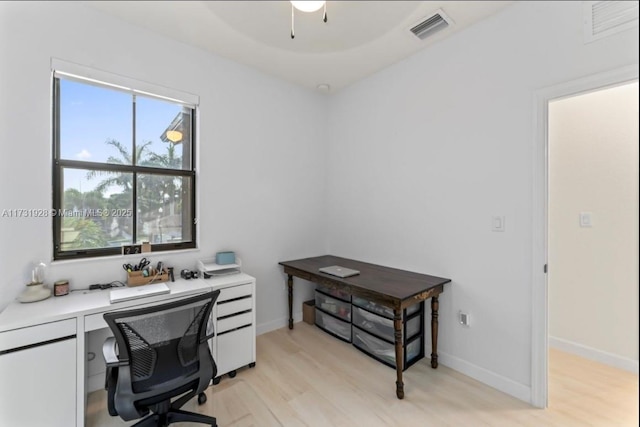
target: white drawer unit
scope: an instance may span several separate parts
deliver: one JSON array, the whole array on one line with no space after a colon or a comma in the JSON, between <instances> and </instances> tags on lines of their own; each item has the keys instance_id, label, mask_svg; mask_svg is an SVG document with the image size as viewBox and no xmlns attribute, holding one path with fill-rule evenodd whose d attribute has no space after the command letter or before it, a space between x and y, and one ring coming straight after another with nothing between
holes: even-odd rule
<instances>
[{"instance_id":1,"label":"white drawer unit","mask_svg":"<svg viewBox=\"0 0 640 427\"><path fill-rule=\"evenodd\" d=\"M216 335L212 340L211 347L218 369L217 375L214 379L214 384L219 383L222 377L226 374L231 378L235 377L238 369L245 366L254 367L256 362L255 349L256 330L255 323L255 283L246 283L222 288L213 313L215 321L215 331Z\"/></svg>"},{"instance_id":2,"label":"white drawer unit","mask_svg":"<svg viewBox=\"0 0 640 427\"><path fill-rule=\"evenodd\" d=\"M7 392L2 394L0 401L0 426L22 426L41 425L67 427L76 425L76 319L69 319L0 333L0 376ZM34 411L34 399L27 398L35 393L43 398L37 399L37 410Z\"/></svg>"}]
</instances>

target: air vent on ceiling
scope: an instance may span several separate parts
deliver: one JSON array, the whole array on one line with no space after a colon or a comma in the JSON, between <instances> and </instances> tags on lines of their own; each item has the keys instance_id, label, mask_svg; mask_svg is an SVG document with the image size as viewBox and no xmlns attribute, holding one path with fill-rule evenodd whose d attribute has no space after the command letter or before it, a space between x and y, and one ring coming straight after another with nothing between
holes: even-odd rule
<instances>
[{"instance_id":1,"label":"air vent on ceiling","mask_svg":"<svg viewBox=\"0 0 640 427\"><path fill-rule=\"evenodd\" d=\"M638 1L584 1L584 35L586 43L638 26L639 12Z\"/></svg>"},{"instance_id":2,"label":"air vent on ceiling","mask_svg":"<svg viewBox=\"0 0 640 427\"><path fill-rule=\"evenodd\" d=\"M417 37L423 40L436 32L446 28L451 25L452 21L448 17L440 8L432 15L416 25L409 30Z\"/></svg>"}]
</instances>

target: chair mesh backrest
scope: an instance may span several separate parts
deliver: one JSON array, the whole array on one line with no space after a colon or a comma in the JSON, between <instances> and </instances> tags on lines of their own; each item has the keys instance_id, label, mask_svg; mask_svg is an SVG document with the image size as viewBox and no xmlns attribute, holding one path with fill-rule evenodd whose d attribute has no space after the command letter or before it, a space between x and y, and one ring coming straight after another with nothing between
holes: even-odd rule
<instances>
[{"instance_id":1,"label":"chair mesh backrest","mask_svg":"<svg viewBox=\"0 0 640 427\"><path fill-rule=\"evenodd\" d=\"M129 355L131 370L132 383L134 388L147 388L144 383L148 380L150 384L164 383L173 379L189 375L198 370L198 364L200 336L206 336L207 323L211 321L205 317L215 300L209 298L170 308L122 317L113 319L124 337Z\"/></svg>"},{"instance_id":2,"label":"chair mesh backrest","mask_svg":"<svg viewBox=\"0 0 640 427\"><path fill-rule=\"evenodd\" d=\"M206 311L206 307L202 307L192 321L187 330L178 343L178 355L183 366L186 366L195 362L198 354L197 349L198 332L199 326Z\"/></svg>"},{"instance_id":3,"label":"chair mesh backrest","mask_svg":"<svg viewBox=\"0 0 640 427\"><path fill-rule=\"evenodd\" d=\"M132 358L131 368L134 381L150 378L156 363L157 353L148 342L147 342L140 336L127 323L118 323L125 336L127 341L128 341Z\"/></svg>"}]
</instances>

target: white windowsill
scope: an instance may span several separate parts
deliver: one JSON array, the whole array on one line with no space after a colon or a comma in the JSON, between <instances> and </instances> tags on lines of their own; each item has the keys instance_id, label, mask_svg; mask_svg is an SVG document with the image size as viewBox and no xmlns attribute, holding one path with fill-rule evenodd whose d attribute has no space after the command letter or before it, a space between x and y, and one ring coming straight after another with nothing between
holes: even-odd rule
<instances>
[{"instance_id":1,"label":"white windowsill","mask_svg":"<svg viewBox=\"0 0 640 427\"><path fill-rule=\"evenodd\" d=\"M124 255L111 255L95 257L78 258L74 259L58 260L53 260L49 263L52 265L61 265L75 263L97 261L116 261L120 260L124 261L134 259L138 259L142 257L150 257L161 256L167 254L182 254L200 252L200 248L195 248L181 249L153 252L148 252L136 254Z\"/></svg>"}]
</instances>

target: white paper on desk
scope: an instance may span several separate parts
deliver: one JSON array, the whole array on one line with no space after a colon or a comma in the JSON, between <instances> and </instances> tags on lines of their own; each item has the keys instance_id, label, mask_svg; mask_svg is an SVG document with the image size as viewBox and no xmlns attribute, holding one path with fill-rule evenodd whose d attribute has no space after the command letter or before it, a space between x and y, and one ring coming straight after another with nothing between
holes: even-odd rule
<instances>
[{"instance_id":1,"label":"white paper on desk","mask_svg":"<svg viewBox=\"0 0 640 427\"><path fill-rule=\"evenodd\" d=\"M110 301L113 303L125 301L140 298L169 293L170 291L169 287L164 283L156 283L158 284L153 284L134 287L128 287L117 289L112 289L110 292Z\"/></svg>"}]
</instances>

